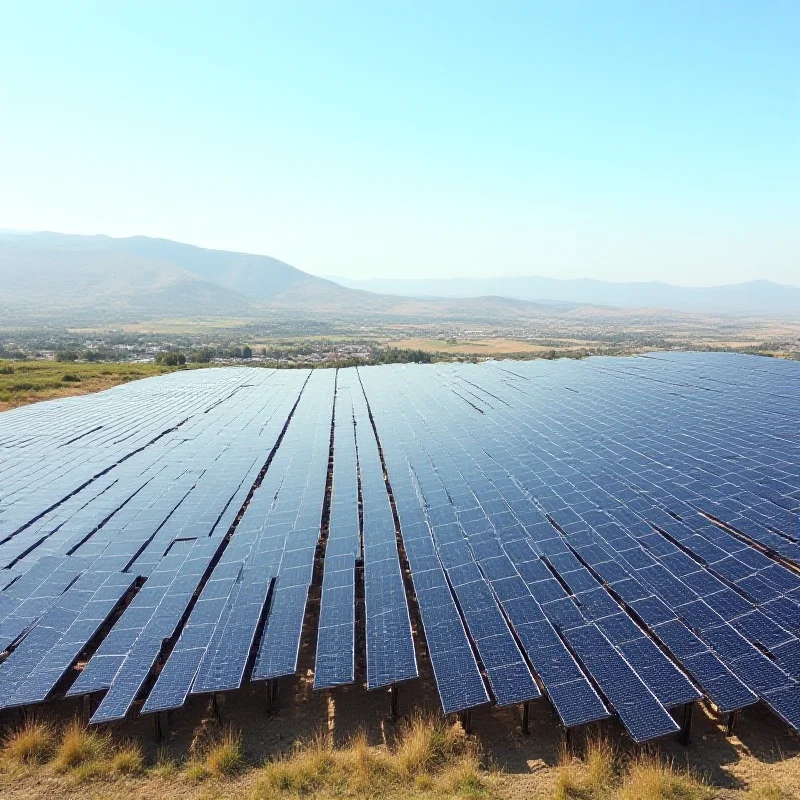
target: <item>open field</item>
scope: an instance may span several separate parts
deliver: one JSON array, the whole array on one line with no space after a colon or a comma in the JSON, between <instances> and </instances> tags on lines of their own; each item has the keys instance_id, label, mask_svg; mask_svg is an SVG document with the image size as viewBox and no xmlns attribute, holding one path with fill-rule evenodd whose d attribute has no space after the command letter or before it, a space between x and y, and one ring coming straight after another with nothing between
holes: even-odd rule
<instances>
[{"instance_id":1,"label":"open field","mask_svg":"<svg viewBox=\"0 0 800 800\"><path fill-rule=\"evenodd\" d=\"M44 361L0 362L0 411L43 400L94 393L130 381L173 371L177 368L151 364L113 363L79 363Z\"/></svg>"},{"instance_id":2,"label":"open field","mask_svg":"<svg viewBox=\"0 0 800 800\"><path fill-rule=\"evenodd\" d=\"M598 342L573 340L560 340L556 343L544 345L528 341L497 337L469 340L421 338L406 338L391 342L393 346L406 349L417 349L437 353L484 356L505 356L513 354L523 354L548 353L553 350L559 351L598 346Z\"/></svg>"},{"instance_id":3,"label":"open field","mask_svg":"<svg viewBox=\"0 0 800 800\"><path fill-rule=\"evenodd\" d=\"M382 361L381 354L394 349L416 350L443 360L509 357L528 359L542 356L627 355L656 350L722 349L800 359L800 324L785 319L693 316L685 315L668 316L622 313L616 317L552 316L528 319L410 320L338 317L320 313L312 317L269 315L260 319L237 316L173 318L108 322L94 326L74 321L59 325L0 328L0 358L21 360L45 358L61 351L76 352L82 360L90 353L96 361L110 362L153 358L168 350L185 353L188 362L231 358L248 345L255 355L283 361L282 367L336 360L366 363Z\"/></svg>"},{"instance_id":4,"label":"open field","mask_svg":"<svg viewBox=\"0 0 800 800\"><path fill-rule=\"evenodd\" d=\"M222 330L236 329L251 323L251 319L227 318L163 319L139 322L123 323L113 326L118 329L129 333L168 334L202 334ZM96 333L108 329L109 325L70 329L78 333Z\"/></svg>"}]
</instances>

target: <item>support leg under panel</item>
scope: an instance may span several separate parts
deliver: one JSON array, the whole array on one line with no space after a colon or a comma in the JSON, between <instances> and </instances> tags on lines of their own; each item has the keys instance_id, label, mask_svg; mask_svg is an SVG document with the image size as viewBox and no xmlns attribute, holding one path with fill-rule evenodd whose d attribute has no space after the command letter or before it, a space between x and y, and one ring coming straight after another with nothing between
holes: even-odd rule
<instances>
[{"instance_id":1,"label":"support leg under panel","mask_svg":"<svg viewBox=\"0 0 800 800\"><path fill-rule=\"evenodd\" d=\"M684 704L683 709L680 731L679 732L679 740L682 745L687 746L690 740L692 722L693 716L694 702Z\"/></svg>"},{"instance_id":2,"label":"support leg under panel","mask_svg":"<svg viewBox=\"0 0 800 800\"><path fill-rule=\"evenodd\" d=\"M472 726L471 709L467 709L459 714L459 717L462 727L467 735L470 735L472 731Z\"/></svg>"}]
</instances>

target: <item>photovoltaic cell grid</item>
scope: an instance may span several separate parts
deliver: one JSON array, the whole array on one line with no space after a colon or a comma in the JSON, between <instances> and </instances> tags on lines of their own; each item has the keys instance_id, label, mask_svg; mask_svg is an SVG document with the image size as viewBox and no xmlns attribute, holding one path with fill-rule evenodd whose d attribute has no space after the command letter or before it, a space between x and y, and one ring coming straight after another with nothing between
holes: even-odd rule
<instances>
[{"instance_id":1,"label":"photovoltaic cell grid","mask_svg":"<svg viewBox=\"0 0 800 800\"><path fill-rule=\"evenodd\" d=\"M237 689L245 682L294 674L304 628L316 634L314 686L327 688L363 680L372 689L414 678L418 668L408 600L419 615L418 637L432 665L443 709L449 713L491 702L510 705L546 695L566 727L616 716L637 742L676 731L671 709L704 696L725 713L761 701L791 726L800 728L800 365L734 354L656 353L638 358L399 366L316 371L233 369L184 372L123 386L94 396L40 404L0 415L0 651L0 707L24 706L58 696L103 693L92 721L108 723L131 713L179 708L190 695ZM307 600L319 557L322 589L318 620L308 618Z\"/></svg>"}]
</instances>

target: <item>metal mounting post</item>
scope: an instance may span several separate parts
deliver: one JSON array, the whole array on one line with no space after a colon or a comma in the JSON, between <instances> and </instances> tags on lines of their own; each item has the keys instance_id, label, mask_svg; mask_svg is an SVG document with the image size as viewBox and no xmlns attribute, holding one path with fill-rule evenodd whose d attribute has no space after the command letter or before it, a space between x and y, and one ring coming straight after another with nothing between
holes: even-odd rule
<instances>
[{"instance_id":1,"label":"metal mounting post","mask_svg":"<svg viewBox=\"0 0 800 800\"><path fill-rule=\"evenodd\" d=\"M82 695L81 702L81 716L84 722L88 725L90 719L92 714L92 709L91 694L86 694Z\"/></svg>"},{"instance_id":2,"label":"metal mounting post","mask_svg":"<svg viewBox=\"0 0 800 800\"><path fill-rule=\"evenodd\" d=\"M212 713L216 722L220 725L222 721L222 718L220 706L217 693L212 693Z\"/></svg>"},{"instance_id":3,"label":"metal mounting post","mask_svg":"<svg viewBox=\"0 0 800 800\"><path fill-rule=\"evenodd\" d=\"M275 680L270 681L271 685L271 705L273 706L277 705L278 701L279 693L279 684L277 679L273 679Z\"/></svg>"},{"instance_id":4,"label":"metal mounting post","mask_svg":"<svg viewBox=\"0 0 800 800\"><path fill-rule=\"evenodd\" d=\"M522 717L521 730L522 734L526 736L530 734L529 723L529 701L525 701L522 706Z\"/></svg>"},{"instance_id":5,"label":"metal mounting post","mask_svg":"<svg viewBox=\"0 0 800 800\"><path fill-rule=\"evenodd\" d=\"M734 711L729 713L727 717L726 732L726 737L731 737L734 735L736 723L738 719L739 711Z\"/></svg>"},{"instance_id":6,"label":"metal mounting post","mask_svg":"<svg viewBox=\"0 0 800 800\"><path fill-rule=\"evenodd\" d=\"M693 714L694 702L690 702L683 705L683 714L679 736L679 740L682 745L686 746L689 744L690 738Z\"/></svg>"},{"instance_id":7,"label":"metal mounting post","mask_svg":"<svg viewBox=\"0 0 800 800\"><path fill-rule=\"evenodd\" d=\"M472 731L471 720L471 708L461 712L459 717L462 727L467 735L470 735Z\"/></svg>"}]
</instances>

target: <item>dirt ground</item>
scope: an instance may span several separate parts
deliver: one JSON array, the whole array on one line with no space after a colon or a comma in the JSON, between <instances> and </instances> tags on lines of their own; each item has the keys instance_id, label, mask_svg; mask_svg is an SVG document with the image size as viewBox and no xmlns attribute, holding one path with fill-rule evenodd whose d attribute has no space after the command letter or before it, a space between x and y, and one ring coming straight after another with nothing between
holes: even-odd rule
<instances>
[{"instance_id":1,"label":"dirt ground","mask_svg":"<svg viewBox=\"0 0 800 800\"><path fill-rule=\"evenodd\" d=\"M560 349L570 349L575 347L574 340L558 340L564 342L558 346L536 344L528 341L503 338L483 338L469 341L459 340L451 343L447 340L420 338L407 338L392 342L392 346L408 349L414 349L453 354L494 356L511 354L547 352ZM590 341L583 341L577 346L582 347L594 347L598 343Z\"/></svg>"}]
</instances>

